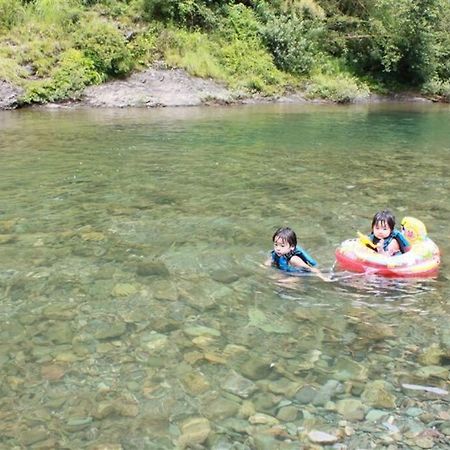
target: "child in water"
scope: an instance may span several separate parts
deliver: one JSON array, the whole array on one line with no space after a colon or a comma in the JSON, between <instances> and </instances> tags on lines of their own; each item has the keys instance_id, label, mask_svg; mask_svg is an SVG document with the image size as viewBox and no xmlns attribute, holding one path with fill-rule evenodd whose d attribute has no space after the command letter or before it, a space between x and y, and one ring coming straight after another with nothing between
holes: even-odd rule
<instances>
[{"instance_id":1,"label":"child in water","mask_svg":"<svg viewBox=\"0 0 450 450\"><path fill-rule=\"evenodd\" d=\"M409 242L401 232L395 229L395 217L390 211L385 210L376 213L373 218L371 227L373 231L368 235L371 242L376 245L375 251L384 255L393 256L408 252L411 247Z\"/></svg>"},{"instance_id":2,"label":"child in water","mask_svg":"<svg viewBox=\"0 0 450 450\"><path fill-rule=\"evenodd\" d=\"M312 272L319 276L323 281L330 281L315 267L317 263L307 252L297 245L297 238L295 233L291 228L285 227L281 227L275 231L272 238L274 249L271 253L271 257L265 263L266 266L274 266L284 271L291 272Z\"/></svg>"}]
</instances>

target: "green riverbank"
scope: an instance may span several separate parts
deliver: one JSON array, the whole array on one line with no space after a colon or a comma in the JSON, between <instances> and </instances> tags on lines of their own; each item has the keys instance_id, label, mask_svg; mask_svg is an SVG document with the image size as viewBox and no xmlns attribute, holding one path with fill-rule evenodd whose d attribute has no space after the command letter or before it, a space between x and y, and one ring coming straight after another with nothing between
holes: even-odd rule
<instances>
[{"instance_id":1,"label":"green riverbank","mask_svg":"<svg viewBox=\"0 0 450 450\"><path fill-rule=\"evenodd\" d=\"M37 104L74 101L86 98L86 88L112 82L121 83L155 74L160 68L183 75L183 80L204 80L208 83L192 104L213 102L234 102L250 99L299 98L303 101L318 100L346 103L370 100L374 94L390 95L413 91L435 101L448 101L450 97L450 38L447 33L450 23L450 4L443 0L421 1L411 5L409 1L375 0L354 7L338 0L251 1L195 0L61 0L0 0L0 109ZM166 105L152 92L147 91L136 103L148 106ZM119 106L127 106L127 101L121 101ZM180 104L192 103L181 99ZM172 91L170 83L165 89Z\"/></svg>"}]
</instances>

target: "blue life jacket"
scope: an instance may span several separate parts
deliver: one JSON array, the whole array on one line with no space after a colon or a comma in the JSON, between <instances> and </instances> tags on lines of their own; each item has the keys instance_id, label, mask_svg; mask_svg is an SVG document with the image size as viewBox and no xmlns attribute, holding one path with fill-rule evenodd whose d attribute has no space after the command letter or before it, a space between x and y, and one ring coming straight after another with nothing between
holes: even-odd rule
<instances>
[{"instance_id":1,"label":"blue life jacket","mask_svg":"<svg viewBox=\"0 0 450 450\"><path fill-rule=\"evenodd\" d=\"M317 262L304 250L301 247L297 246L294 250L283 256L278 256L273 250L271 253L272 261L272 265L273 265L281 270L289 272L298 272L307 271L307 268L300 268L289 265L289 261L293 256L297 256L301 258L307 265L313 267L317 265Z\"/></svg>"},{"instance_id":2,"label":"blue life jacket","mask_svg":"<svg viewBox=\"0 0 450 450\"><path fill-rule=\"evenodd\" d=\"M383 248L386 252L388 246L392 241L394 239L397 241L400 249L400 253L404 253L410 250L410 244L403 234L397 230L393 230L389 236L384 240ZM372 232L369 237L374 244L377 244L381 239L376 238Z\"/></svg>"}]
</instances>

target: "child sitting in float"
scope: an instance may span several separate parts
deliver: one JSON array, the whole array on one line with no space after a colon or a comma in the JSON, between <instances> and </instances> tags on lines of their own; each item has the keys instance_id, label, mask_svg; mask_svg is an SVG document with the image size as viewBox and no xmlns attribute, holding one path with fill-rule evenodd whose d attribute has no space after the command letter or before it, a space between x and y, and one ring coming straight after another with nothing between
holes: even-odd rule
<instances>
[{"instance_id":1,"label":"child sitting in float","mask_svg":"<svg viewBox=\"0 0 450 450\"><path fill-rule=\"evenodd\" d=\"M388 210L384 210L376 213L373 218L371 226L372 231L368 237L373 245L372 248L379 253L389 256L393 256L405 253L411 249L411 245L405 236L399 231L395 229L395 216Z\"/></svg>"},{"instance_id":2,"label":"child sitting in float","mask_svg":"<svg viewBox=\"0 0 450 450\"><path fill-rule=\"evenodd\" d=\"M359 239L347 239L337 248L335 253L337 262L340 268L355 272L362 272L391 277L423 277L436 276L440 263L440 254L438 246L428 237L425 225L419 220L408 216L403 218L401 222L401 232L395 229L395 217L388 211L382 211L374 215L372 223L372 233L368 236L358 232Z\"/></svg>"}]
</instances>

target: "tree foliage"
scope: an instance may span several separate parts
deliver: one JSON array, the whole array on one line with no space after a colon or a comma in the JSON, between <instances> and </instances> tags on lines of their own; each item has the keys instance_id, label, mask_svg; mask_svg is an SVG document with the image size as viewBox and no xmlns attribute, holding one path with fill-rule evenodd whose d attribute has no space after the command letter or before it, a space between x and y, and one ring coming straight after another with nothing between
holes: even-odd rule
<instances>
[{"instance_id":1,"label":"tree foliage","mask_svg":"<svg viewBox=\"0 0 450 450\"><path fill-rule=\"evenodd\" d=\"M393 82L415 86L420 86L435 77L448 76L448 62L450 21L449 17L450 3L446 0L376 0L353 2L327 0L327 5L333 4L334 15L328 18L327 23L332 38L328 43L329 49L336 54L346 56L349 65L353 66L360 74L368 74L378 79L389 83Z\"/></svg>"},{"instance_id":2,"label":"tree foliage","mask_svg":"<svg viewBox=\"0 0 450 450\"><path fill-rule=\"evenodd\" d=\"M43 101L75 95L82 87L111 77L124 76L136 68L146 66L157 57L197 74L219 78L232 86L268 93L284 89L287 84L308 86L308 92L345 102L367 91L362 79L378 87L413 87L450 100L450 0L0 0L0 74L3 78L20 82L27 89L29 101Z\"/></svg>"}]
</instances>

